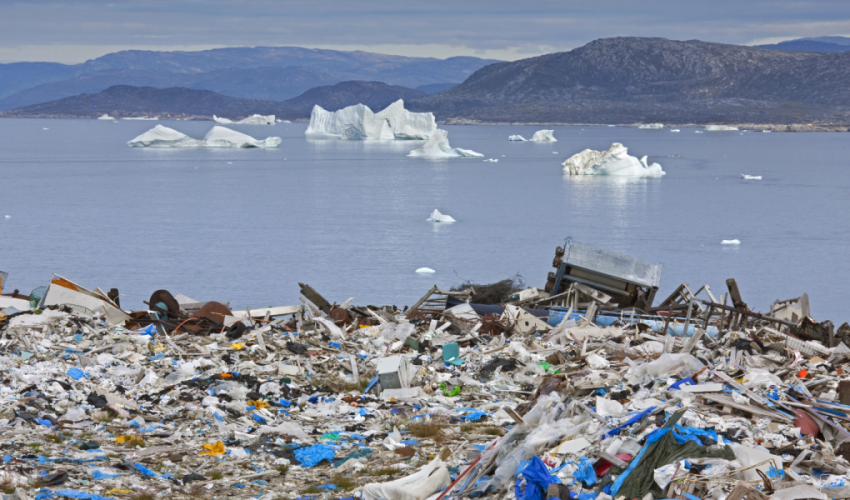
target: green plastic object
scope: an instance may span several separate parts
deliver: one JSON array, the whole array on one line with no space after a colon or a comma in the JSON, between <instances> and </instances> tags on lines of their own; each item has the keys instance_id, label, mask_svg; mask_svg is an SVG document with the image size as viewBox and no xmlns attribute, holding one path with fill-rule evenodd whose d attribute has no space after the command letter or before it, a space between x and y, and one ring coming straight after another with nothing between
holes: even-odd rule
<instances>
[{"instance_id":1,"label":"green plastic object","mask_svg":"<svg viewBox=\"0 0 850 500\"><path fill-rule=\"evenodd\" d=\"M439 386L442 390L444 394L445 395L450 397L453 396L459 395L462 389L461 386L456 386L450 391L448 391L445 382L441 382Z\"/></svg>"}]
</instances>

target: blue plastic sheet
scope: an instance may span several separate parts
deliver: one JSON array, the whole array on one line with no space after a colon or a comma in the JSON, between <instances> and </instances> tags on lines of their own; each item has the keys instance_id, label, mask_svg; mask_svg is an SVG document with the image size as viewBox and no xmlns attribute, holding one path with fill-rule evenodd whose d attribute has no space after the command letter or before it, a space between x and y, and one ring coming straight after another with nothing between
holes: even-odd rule
<instances>
[{"instance_id":1,"label":"blue plastic sheet","mask_svg":"<svg viewBox=\"0 0 850 500\"><path fill-rule=\"evenodd\" d=\"M646 415L653 411L657 407L653 406L635 415L631 418L624 424L605 433L604 437L607 438L617 435L624 429L643 419Z\"/></svg>"},{"instance_id":2,"label":"blue plastic sheet","mask_svg":"<svg viewBox=\"0 0 850 500\"><path fill-rule=\"evenodd\" d=\"M589 486L591 486L596 483L597 477L591 461L586 457L581 457L578 470L573 473L573 477L577 480L583 482Z\"/></svg>"},{"instance_id":3,"label":"blue plastic sheet","mask_svg":"<svg viewBox=\"0 0 850 500\"><path fill-rule=\"evenodd\" d=\"M545 500L546 496L546 490L550 484L559 484L559 480L550 474L549 470L539 457L534 456L517 478L514 491L515 495L518 500Z\"/></svg>"},{"instance_id":4,"label":"blue plastic sheet","mask_svg":"<svg viewBox=\"0 0 850 500\"><path fill-rule=\"evenodd\" d=\"M114 474L106 474L100 471L96 470L92 472L93 479L98 481L101 480L115 478L120 477L120 475Z\"/></svg>"},{"instance_id":5,"label":"blue plastic sheet","mask_svg":"<svg viewBox=\"0 0 850 500\"><path fill-rule=\"evenodd\" d=\"M267 425L267 420L263 417L255 413L253 415L253 420L263 425Z\"/></svg>"},{"instance_id":6,"label":"blue plastic sheet","mask_svg":"<svg viewBox=\"0 0 850 500\"><path fill-rule=\"evenodd\" d=\"M674 425L674 433L681 436L704 436L709 438L716 442L718 438L717 434L714 430L708 429L702 429L691 427L684 427L678 424ZM698 444L703 445L699 441Z\"/></svg>"},{"instance_id":7,"label":"blue plastic sheet","mask_svg":"<svg viewBox=\"0 0 850 500\"><path fill-rule=\"evenodd\" d=\"M79 380L85 376L84 372L81 370L77 368L71 368L66 372L68 376L69 376L75 380Z\"/></svg>"},{"instance_id":8,"label":"blue plastic sheet","mask_svg":"<svg viewBox=\"0 0 850 500\"><path fill-rule=\"evenodd\" d=\"M472 411L463 416L466 421L477 421L481 419L483 417L487 415L485 412L481 411Z\"/></svg>"},{"instance_id":9,"label":"blue plastic sheet","mask_svg":"<svg viewBox=\"0 0 850 500\"><path fill-rule=\"evenodd\" d=\"M312 446L299 448L293 451L294 456L304 467L309 468L313 467L324 460L332 461L335 457L333 448L324 444L317 444Z\"/></svg>"},{"instance_id":10,"label":"blue plastic sheet","mask_svg":"<svg viewBox=\"0 0 850 500\"><path fill-rule=\"evenodd\" d=\"M47 489L43 488L38 495L35 496L36 500L42 500L55 497L54 496L66 497L83 500L116 500L112 498L77 490L66 489L58 490L54 492Z\"/></svg>"}]
</instances>

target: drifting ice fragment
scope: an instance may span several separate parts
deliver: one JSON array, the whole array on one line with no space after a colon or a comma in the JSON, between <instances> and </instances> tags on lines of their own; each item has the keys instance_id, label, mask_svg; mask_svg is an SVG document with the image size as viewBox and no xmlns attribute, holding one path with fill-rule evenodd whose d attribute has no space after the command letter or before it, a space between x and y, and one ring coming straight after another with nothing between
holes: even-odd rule
<instances>
[{"instance_id":1,"label":"drifting ice fragment","mask_svg":"<svg viewBox=\"0 0 850 500\"><path fill-rule=\"evenodd\" d=\"M664 128L664 125L660 123L653 123L649 124L642 124L637 128L642 129L660 129Z\"/></svg>"},{"instance_id":2,"label":"drifting ice fragment","mask_svg":"<svg viewBox=\"0 0 850 500\"><path fill-rule=\"evenodd\" d=\"M482 161L485 162L492 162L494 163L500 161L497 159L486 159Z\"/></svg>"},{"instance_id":3,"label":"drifting ice fragment","mask_svg":"<svg viewBox=\"0 0 850 500\"><path fill-rule=\"evenodd\" d=\"M485 155L470 150L466 150L459 148L451 148L447 138L448 132L441 129L437 129L430 139L421 147L411 151L408 156L415 157L440 158L463 157L481 157Z\"/></svg>"},{"instance_id":4,"label":"drifting ice fragment","mask_svg":"<svg viewBox=\"0 0 850 500\"><path fill-rule=\"evenodd\" d=\"M265 116L263 115L255 114L251 116L235 122L226 118L217 117L215 114L213 117L215 122L223 124L233 124L258 125L273 125L275 122L275 115L269 115Z\"/></svg>"},{"instance_id":5,"label":"drifting ice fragment","mask_svg":"<svg viewBox=\"0 0 850 500\"><path fill-rule=\"evenodd\" d=\"M743 179L746 180L762 180L762 176L756 176L744 174L741 174Z\"/></svg>"},{"instance_id":6,"label":"drifting ice fragment","mask_svg":"<svg viewBox=\"0 0 850 500\"><path fill-rule=\"evenodd\" d=\"M281 138L277 137L269 137L263 140L258 140L245 134L220 126L214 126L206 135L204 140L206 147L227 148L275 148L279 146L281 142Z\"/></svg>"},{"instance_id":7,"label":"drifting ice fragment","mask_svg":"<svg viewBox=\"0 0 850 500\"><path fill-rule=\"evenodd\" d=\"M116 119L107 114L105 114L97 118L99 120L114 120Z\"/></svg>"},{"instance_id":8,"label":"drifting ice fragment","mask_svg":"<svg viewBox=\"0 0 850 500\"><path fill-rule=\"evenodd\" d=\"M709 125L705 126L705 131L735 131L739 130L737 127L724 125Z\"/></svg>"},{"instance_id":9,"label":"drifting ice fragment","mask_svg":"<svg viewBox=\"0 0 850 500\"><path fill-rule=\"evenodd\" d=\"M435 273L435 270L425 267L421 267L423 268L418 268L415 272L419 274L430 274Z\"/></svg>"},{"instance_id":10,"label":"drifting ice fragment","mask_svg":"<svg viewBox=\"0 0 850 500\"><path fill-rule=\"evenodd\" d=\"M678 129L671 129L670 131L674 133L677 133L681 131Z\"/></svg>"},{"instance_id":11,"label":"drifting ice fragment","mask_svg":"<svg viewBox=\"0 0 850 500\"><path fill-rule=\"evenodd\" d=\"M521 141L523 142L527 140L520 135L510 135L509 137L509 141Z\"/></svg>"},{"instance_id":12,"label":"drifting ice fragment","mask_svg":"<svg viewBox=\"0 0 850 500\"><path fill-rule=\"evenodd\" d=\"M5 215L5 219L9 219L12 217L9 215Z\"/></svg>"},{"instance_id":13,"label":"drifting ice fragment","mask_svg":"<svg viewBox=\"0 0 850 500\"><path fill-rule=\"evenodd\" d=\"M741 241L737 239L733 239L731 240L722 240L721 243L723 245L740 245Z\"/></svg>"},{"instance_id":14,"label":"drifting ice fragment","mask_svg":"<svg viewBox=\"0 0 850 500\"><path fill-rule=\"evenodd\" d=\"M440 210L435 209L427 220L428 222L449 223L455 222L457 221L450 216L442 213L438 211Z\"/></svg>"},{"instance_id":15,"label":"drifting ice fragment","mask_svg":"<svg viewBox=\"0 0 850 500\"><path fill-rule=\"evenodd\" d=\"M157 126L128 142L128 145L132 147L164 147L185 148L204 147L204 141L194 139L173 129L158 124Z\"/></svg>"},{"instance_id":16,"label":"drifting ice fragment","mask_svg":"<svg viewBox=\"0 0 850 500\"><path fill-rule=\"evenodd\" d=\"M530 141L535 142L557 142L553 135L554 130L540 130L535 132L530 140Z\"/></svg>"},{"instance_id":17,"label":"drifting ice fragment","mask_svg":"<svg viewBox=\"0 0 850 500\"><path fill-rule=\"evenodd\" d=\"M331 113L317 105L313 108L310 123L305 133L306 137L321 139L368 140L425 140L430 138L436 129L436 122L432 113L413 113L405 110L403 100L398 100L380 112L374 113L366 106L362 104L347 107Z\"/></svg>"},{"instance_id":18,"label":"drifting ice fragment","mask_svg":"<svg viewBox=\"0 0 850 500\"><path fill-rule=\"evenodd\" d=\"M573 175L598 175L644 177L659 177L666 174L658 163L648 165L646 155L639 160L635 157L629 155L626 147L619 143L614 143L607 151L598 151L587 149L571 157L563 163L564 172Z\"/></svg>"}]
</instances>

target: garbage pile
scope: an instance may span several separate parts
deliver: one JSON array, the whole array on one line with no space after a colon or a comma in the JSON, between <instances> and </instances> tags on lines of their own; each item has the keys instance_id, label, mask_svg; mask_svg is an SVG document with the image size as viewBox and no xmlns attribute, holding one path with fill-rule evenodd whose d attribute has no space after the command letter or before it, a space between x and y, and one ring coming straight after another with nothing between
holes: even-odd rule
<instances>
[{"instance_id":1,"label":"garbage pile","mask_svg":"<svg viewBox=\"0 0 850 500\"><path fill-rule=\"evenodd\" d=\"M200 301L158 289L140 312L121 310L118 290L90 290L59 276L28 294L0 294L0 485L4 500L205 498L363 498L367 500L414 500L479 497L526 500L702 499L706 500L850 498L850 349L846 344L850 326L811 320L807 296L774 303L766 314L748 308L734 280L719 300L706 285L693 294L687 283L653 307L662 267L569 240L557 251L546 287L517 289L518 276L486 287L469 284L447 291L435 286L411 307L353 305L353 297L339 304L301 283L301 304L234 312L226 302ZM0 272L0 292L9 278Z\"/></svg>"}]
</instances>

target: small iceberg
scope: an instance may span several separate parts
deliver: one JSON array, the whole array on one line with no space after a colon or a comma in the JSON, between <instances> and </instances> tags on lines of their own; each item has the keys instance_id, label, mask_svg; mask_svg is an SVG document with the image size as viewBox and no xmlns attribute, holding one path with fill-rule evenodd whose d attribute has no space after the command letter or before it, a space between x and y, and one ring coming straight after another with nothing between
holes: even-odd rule
<instances>
[{"instance_id":1,"label":"small iceberg","mask_svg":"<svg viewBox=\"0 0 850 500\"><path fill-rule=\"evenodd\" d=\"M509 141L513 141L522 142L528 141L525 138L520 135L510 135L509 137Z\"/></svg>"},{"instance_id":2,"label":"small iceberg","mask_svg":"<svg viewBox=\"0 0 850 500\"><path fill-rule=\"evenodd\" d=\"M736 131L740 130L737 127L724 125L706 125L705 128L706 131Z\"/></svg>"},{"instance_id":3,"label":"small iceberg","mask_svg":"<svg viewBox=\"0 0 850 500\"><path fill-rule=\"evenodd\" d=\"M762 130L762 133L770 133L773 131L769 130Z\"/></svg>"},{"instance_id":4,"label":"small iceberg","mask_svg":"<svg viewBox=\"0 0 850 500\"><path fill-rule=\"evenodd\" d=\"M733 239L731 240L722 240L721 243L723 245L740 245L741 241L737 239Z\"/></svg>"},{"instance_id":5,"label":"small iceberg","mask_svg":"<svg viewBox=\"0 0 850 500\"><path fill-rule=\"evenodd\" d=\"M664 125L660 123L651 123L649 124L643 124L639 125L638 129L663 129Z\"/></svg>"},{"instance_id":6,"label":"small iceberg","mask_svg":"<svg viewBox=\"0 0 850 500\"><path fill-rule=\"evenodd\" d=\"M418 268L415 272L415 273L420 274L432 274L436 272L436 271L430 268L424 267L420 268Z\"/></svg>"},{"instance_id":7,"label":"small iceberg","mask_svg":"<svg viewBox=\"0 0 850 500\"><path fill-rule=\"evenodd\" d=\"M159 120L159 117L125 117L120 119L125 120L136 120L151 121L155 121Z\"/></svg>"},{"instance_id":8,"label":"small iceberg","mask_svg":"<svg viewBox=\"0 0 850 500\"><path fill-rule=\"evenodd\" d=\"M457 221L454 218L448 215L442 213L436 208L430 215L426 221L430 222L441 223L452 223Z\"/></svg>"},{"instance_id":9,"label":"small iceberg","mask_svg":"<svg viewBox=\"0 0 850 500\"><path fill-rule=\"evenodd\" d=\"M217 148L277 148L281 142L281 137L269 137L262 140L258 140L245 134L220 126L214 126L206 135L204 139L206 147Z\"/></svg>"},{"instance_id":10,"label":"small iceberg","mask_svg":"<svg viewBox=\"0 0 850 500\"><path fill-rule=\"evenodd\" d=\"M500 161L497 159L486 159L482 161L485 162L489 162L494 163Z\"/></svg>"},{"instance_id":11,"label":"small iceberg","mask_svg":"<svg viewBox=\"0 0 850 500\"><path fill-rule=\"evenodd\" d=\"M351 106L332 112L328 111L317 105L313 108L309 125L305 133L305 137L319 139L368 140L426 140L431 138L437 128L433 113L416 113L405 110L403 100L398 100L376 114L368 107L362 104Z\"/></svg>"},{"instance_id":12,"label":"small iceberg","mask_svg":"<svg viewBox=\"0 0 850 500\"><path fill-rule=\"evenodd\" d=\"M5 219L11 219L11 215L5 215Z\"/></svg>"},{"instance_id":13,"label":"small iceberg","mask_svg":"<svg viewBox=\"0 0 850 500\"><path fill-rule=\"evenodd\" d=\"M620 143L613 143L609 149L604 151L598 151L587 149L571 157L563 163L563 172L572 175L626 176L631 177L660 177L666 174L658 163L648 165L646 156L640 159L628 154L628 149Z\"/></svg>"},{"instance_id":14,"label":"small iceberg","mask_svg":"<svg viewBox=\"0 0 850 500\"><path fill-rule=\"evenodd\" d=\"M681 132L680 131L680 129L671 129L670 132L677 133Z\"/></svg>"},{"instance_id":15,"label":"small iceberg","mask_svg":"<svg viewBox=\"0 0 850 500\"><path fill-rule=\"evenodd\" d=\"M275 124L275 115L269 115L265 116L263 115L255 114L251 116L238 121L233 121L229 119L218 117L214 114L213 117L214 121L221 124L232 124L255 125L271 125Z\"/></svg>"},{"instance_id":16,"label":"small iceberg","mask_svg":"<svg viewBox=\"0 0 850 500\"><path fill-rule=\"evenodd\" d=\"M437 129L430 139L422 146L418 149L412 150L408 156L413 157L438 158L473 157L483 157L484 155L470 150L466 150L459 148L451 148L447 138L448 132L442 129Z\"/></svg>"},{"instance_id":17,"label":"small iceberg","mask_svg":"<svg viewBox=\"0 0 850 500\"><path fill-rule=\"evenodd\" d=\"M108 114L104 114L96 119L101 120L105 120L114 121L115 119Z\"/></svg>"},{"instance_id":18,"label":"small iceberg","mask_svg":"<svg viewBox=\"0 0 850 500\"><path fill-rule=\"evenodd\" d=\"M277 119L277 123L281 123L288 124L293 123L289 120L285 120Z\"/></svg>"},{"instance_id":19,"label":"small iceberg","mask_svg":"<svg viewBox=\"0 0 850 500\"><path fill-rule=\"evenodd\" d=\"M216 126L209 131L203 140L195 139L173 129L161 125L157 126L128 142L130 147L184 148L276 148L282 140L278 137L270 137L263 140L258 140L246 135L224 127Z\"/></svg>"},{"instance_id":20,"label":"small iceberg","mask_svg":"<svg viewBox=\"0 0 850 500\"><path fill-rule=\"evenodd\" d=\"M745 180L762 180L762 176L756 176L744 174L741 174L742 178Z\"/></svg>"},{"instance_id":21,"label":"small iceberg","mask_svg":"<svg viewBox=\"0 0 850 500\"><path fill-rule=\"evenodd\" d=\"M530 141L535 142L557 142L557 140L553 135L554 130L540 130L535 132L530 140Z\"/></svg>"}]
</instances>

